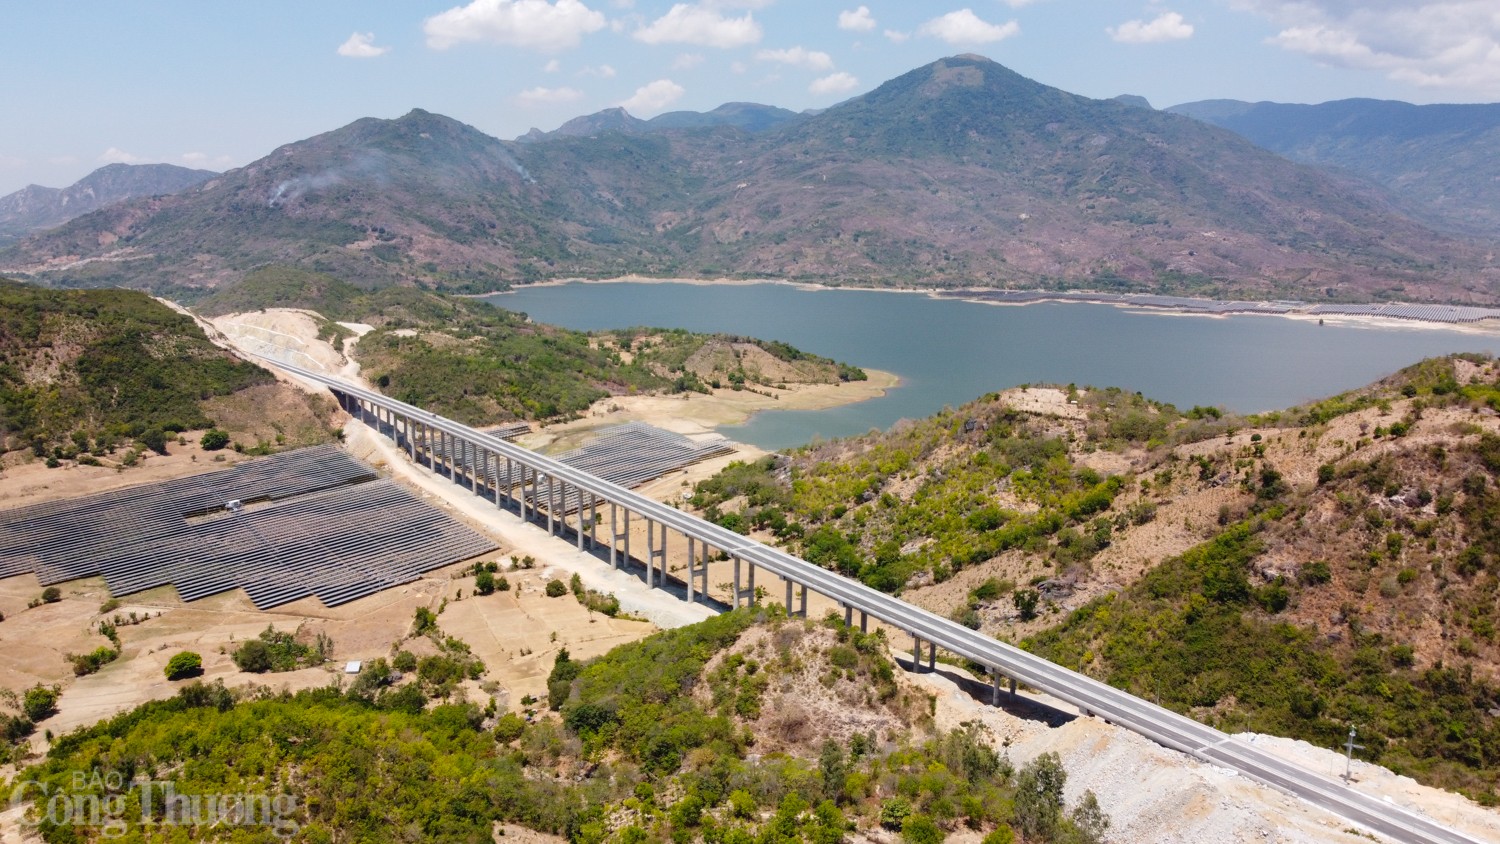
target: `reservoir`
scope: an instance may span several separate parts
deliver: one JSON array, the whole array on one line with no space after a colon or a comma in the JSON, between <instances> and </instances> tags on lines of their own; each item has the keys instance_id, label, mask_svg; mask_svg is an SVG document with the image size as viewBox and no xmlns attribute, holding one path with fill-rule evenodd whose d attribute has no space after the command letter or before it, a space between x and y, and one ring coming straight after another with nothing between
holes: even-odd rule
<instances>
[{"instance_id":1,"label":"reservoir","mask_svg":"<svg viewBox=\"0 0 1500 844\"><path fill-rule=\"evenodd\" d=\"M1431 325L1339 324L1250 315L1212 318L1071 302L999 306L895 292L803 288L786 284L572 283L524 288L487 298L499 307L527 313L535 320L583 330L653 326L781 340L813 354L898 374L903 383L881 398L825 410L762 412L743 425L719 429L728 437L771 450L888 427L903 418L919 418L1025 382L1115 386L1179 406L1216 405L1246 413L1284 408L1359 387L1427 357L1462 351L1500 352L1500 334L1466 332Z\"/></svg>"}]
</instances>

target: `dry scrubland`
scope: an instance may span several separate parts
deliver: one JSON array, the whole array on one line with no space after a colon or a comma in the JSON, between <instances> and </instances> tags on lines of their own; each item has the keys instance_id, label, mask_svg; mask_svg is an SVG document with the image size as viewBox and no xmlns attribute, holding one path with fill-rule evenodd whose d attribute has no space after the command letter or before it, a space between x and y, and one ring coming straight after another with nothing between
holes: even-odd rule
<instances>
[{"instance_id":1,"label":"dry scrubland","mask_svg":"<svg viewBox=\"0 0 1500 844\"><path fill-rule=\"evenodd\" d=\"M204 654L205 677L235 684L309 689L337 681L344 660L389 656L398 642L422 656L435 649L426 639L407 639L416 607L436 609L441 630L466 642L488 669L481 680L462 683L462 695L521 711L524 697L546 698L554 658L565 647L577 660L708 615L607 566L569 542L553 538L417 467L357 421L342 419L349 450L418 490L429 501L502 541L502 551L487 557L500 563L511 589L488 596L475 596L473 577L456 565L414 583L330 611L310 599L263 614L235 592L184 605L168 588L130 597L108 615L136 613L147 621L120 627L123 656L92 676L74 679L62 654L92 649L105 641L93 628L106 595L98 579L65 583L61 602L25 609L41 588L31 576L0 581L0 686L17 688L36 682L64 684L59 714L41 725L59 733L178 690L160 674L167 657L183 648ZM750 729L761 738L756 753L813 754L823 738L983 724L993 745L1019 765L1047 752L1059 753L1069 773L1067 804L1092 789L1113 819L1110 840L1195 841L1351 841L1347 826L1273 791L1188 759L1093 719L1078 718L1061 703L1027 691L998 709L979 704L963 676L946 665L937 674L897 675L900 692L886 703L873 700L868 686L821 678L826 630L781 644L775 630L753 628L705 668L710 674L732 655L759 659L787 643L798 669L779 673ZM1232 484L1203 488L1184 479L1125 494L1116 507L1152 495L1158 517L1115 542L1094 559L1094 577L1079 580L1057 612L1137 578L1153 560L1185 550L1212 533L1221 506L1243 504ZM773 400L726 390L709 397L619 397L600 401L583 419L539 431L528 442L548 450L571 447L592 428L636 418L693 436ZM216 464L189 445L132 470L9 468L4 495L17 502L198 471ZM238 673L226 652L269 623L309 640L321 632L335 641L330 665L267 676ZM1500 815L1363 764L1356 768L1357 784L1436 816L1482 839L1500 837ZM229 342L280 338L334 372L357 378L357 365L316 340L316 320L273 314L217 321ZM1022 579L1031 564L1013 556L906 592L915 602L946 613L961 605L974 585L997 573ZM1060 390L1033 387L1004 394L1010 407L1042 419L1057 435L1079 434L1088 416ZM1294 483L1313 476L1327 454L1269 431L1258 441ZM544 584L576 574L586 587L615 594L635 621L589 612L571 594L547 598ZM733 460L761 457L753 448L658 480L642 491L672 503ZM778 404L830 402L878 391L881 380L787 391ZM1334 755L1286 739L1254 738L1321 771L1335 767ZM1128 451L1086 454L1080 459L1103 473L1141 468L1147 454ZM981 610L984 624L1008 636L1034 630L1002 605ZM1356 441L1366 419L1358 414L1331 422L1317 442ZM1246 429L1198 448L1234 451L1254 447ZM710 579L720 597L730 576L727 564L716 564ZM508 824L507 839L558 840ZM762 574L768 602L781 601L780 583ZM684 543L675 542L668 564L679 569ZM1458 420L1436 415L1425 422L1437 430ZM950 841L978 841L979 835L958 830ZM512 560L533 557L534 568L515 570ZM831 608L814 599L809 614L819 617ZM646 547L639 526L631 548Z\"/></svg>"}]
</instances>

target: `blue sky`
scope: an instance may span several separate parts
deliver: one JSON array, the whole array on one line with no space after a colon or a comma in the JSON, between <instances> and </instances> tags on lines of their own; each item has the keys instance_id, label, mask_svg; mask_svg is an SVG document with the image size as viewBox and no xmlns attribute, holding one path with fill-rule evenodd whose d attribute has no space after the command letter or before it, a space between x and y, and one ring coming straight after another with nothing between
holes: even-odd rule
<instances>
[{"instance_id":1,"label":"blue sky","mask_svg":"<svg viewBox=\"0 0 1500 844\"><path fill-rule=\"evenodd\" d=\"M505 139L534 127L550 130L571 117L622 104L640 118L675 109L707 110L727 101L756 101L798 110L828 106L944 55L981 53L1035 80L1086 96L1143 95L1158 107L1209 98L1317 102L1354 96L1423 102L1500 101L1500 15L1495 0L968 0L961 2L798 0L437 0L217 3L193 2L7 3L0 10L0 97L9 130L0 136L0 196L30 183L63 187L105 163L161 161L217 169L244 165L280 146L368 116L397 117L415 106L449 115Z\"/></svg>"}]
</instances>

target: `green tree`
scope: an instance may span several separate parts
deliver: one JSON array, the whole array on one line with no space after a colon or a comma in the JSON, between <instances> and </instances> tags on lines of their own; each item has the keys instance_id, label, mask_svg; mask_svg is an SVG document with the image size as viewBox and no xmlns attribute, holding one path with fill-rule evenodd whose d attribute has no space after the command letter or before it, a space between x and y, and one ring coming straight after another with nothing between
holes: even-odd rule
<instances>
[{"instance_id":1,"label":"green tree","mask_svg":"<svg viewBox=\"0 0 1500 844\"><path fill-rule=\"evenodd\" d=\"M60 601L62 596L60 588L53 586L49 586L44 589L40 597L44 603L56 603Z\"/></svg>"},{"instance_id":2,"label":"green tree","mask_svg":"<svg viewBox=\"0 0 1500 844\"><path fill-rule=\"evenodd\" d=\"M1039 599L1039 593L1033 589L1018 589L1013 594L1013 600L1022 621L1028 621L1036 618Z\"/></svg>"},{"instance_id":3,"label":"green tree","mask_svg":"<svg viewBox=\"0 0 1500 844\"><path fill-rule=\"evenodd\" d=\"M1037 757L1023 767L1018 775L1014 809L1016 824L1027 839L1050 840L1056 835L1062 821L1063 791L1067 775L1056 752L1048 752Z\"/></svg>"},{"instance_id":4,"label":"green tree","mask_svg":"<svg viewBox=\"0 0 1500 844\"><path fill-rule=\"evenodd\" d=\"M165 432L159 428L151 428L146 430L141 434L139 439L143 445L159 454L164 455L168 454L167 449L167 438Z\"/></svg>"},{"instance_id":5,"label":"green tree","mask_svg":"<svg viewBox=\"0 0 1500 844\"><path fill-rule=\"evenodd\" d=\"M901 837L908 844L941 844L945 837L945 833L937 825L932 818L924 814L912 814L904 819L901 826Z\"/></svg>"},{"instance_id":6,"label":"green tree","mask_svg":"<svg viewBox=\"0 0 1500 844\"><path fill-rule=\"evenodd\" d=\"M230 438L227 432L217 428L212 428L205 432L200 439L200 446L207 451L214 451L223 449L229 444Z\"/></svg>"},{"instance_id":7,"label":"green tree","mask_svg":"<svg viewBox=\"0 0 1500 844\"><path fill-rule=\"evenodd\" d=\"M848 765L842 747L830 738L824 742L821 750L819 768L824 796L836 801L841 800L848 769Z\"/></svg>"},{"instance_id":8,"label":"green tree","mask_svg":"<svg viewBox=\"0 0 1500 844\"><path fill-rule=\"evenodd\" d=\"M57 712L56 704L60 693L56 687L47 687L39 684L25 691L22 702L22 708L26 718L33 722L43 721Z\"/></svg>"},{"instance_id":9,"label":"green tree","mask_svg":"<svg viewBox=\"0 0 1500 844\"><path fill-rule=\"evenodd\" d=\"M545 594L549 597L555 598L568 594L568 587L561 580L553 579L548 582L545 588Z\"/></svg>"},{"instance_id":10,"label":"green tree","mask_svg":"<svg viewBox=\"0 0 1500 844\"><path fill-rule=\"evenodd\" d=\"M475 583L475 590L478 595L488 595L494 593L496 586L495 575L486 569L482 569L476 574Z\"/></svg>"},{"instance_id":11,"label":"green tree","mask_svg":"<svg viewBox=\"0 0 1500 844\"><path fill-rule=\"evenodd\" d=\"M166 679L171 680L181 679L202 673L202 659L199 654L189 651L182 651L171 657L165 667L164 672Z\"/></svg>"},{"instance_id":12,"label":"green tree","mask_svg":"<svg viewBox=\"0 0 1500 844\"><path fill-rule=\"evenodd\" d=\"M236 665L243 671L254 673L263 673L271 670L273 663L271 651L269 645L259 637L244 642L234 653L232 658Z\"/></svg>"},{"instance_id":13,"label":"green tree","mask_svg":"<svg viewBox=\"0 0 1500 844\"><path fill-rule=\"evenodd\" d=\"M1102 810L1092 790L1086 790L1071 814L1070 818L1081 844L1097 844L1102 841L1105 833L1110 825L1110 819Z\"/></svg>"},{"instance_id":14,"label":"green tree","mask_svg":"<svg viewBox=\"0 0 1500 844\"><path fill-rule=\"evenodd\" d=\"M430 609L426 607L418 607L415 611L412 632L413 636L420 636L437 629L437 623L436 614Z\"/></svg>"}]
</instances>

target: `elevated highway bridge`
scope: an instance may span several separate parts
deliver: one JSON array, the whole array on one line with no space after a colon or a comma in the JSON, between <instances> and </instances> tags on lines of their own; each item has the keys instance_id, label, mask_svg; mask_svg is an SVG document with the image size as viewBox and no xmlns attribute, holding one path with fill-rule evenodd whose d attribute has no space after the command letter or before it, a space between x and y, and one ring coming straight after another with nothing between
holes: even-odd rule
<instances>
[{"instance_id":1,"label":"elevated highway bridge","mask_svg":"<svg viewBox=\"0 0 1500 844\"><path fill-rule=\"evenodd\" d=\"M734 563L733 606L755 601L754 572L758 567L784 580L788 612L805 611L808 591L838 602L848 623L859 612L862 626L870 616L914 637L913 668L920 670L925 646L930 669L938 648L987 668L998 700L1002 678L1017 681L1192 757L1236 771L1398 841L1437 844L1479 844L1474 840L1419 814L1362 793L1340 781L1312 772L1217 730L781 551L515 444L343 380L265 358L288 373L329 388L345 409L391 438L416 461L558 535L572 534L580 549L596 544L603 523L609 563L621 568L633 559L629 545L631 519L645 521L648 549L643 561L648 586L668 584L666 549L670 531L686 542L688 560L683 595L690 602L708 595L708 563L714 551L728 556Z\"/></svg>"}]
</instances>

